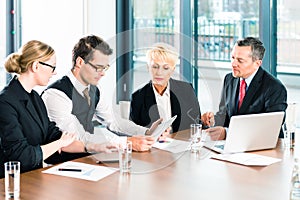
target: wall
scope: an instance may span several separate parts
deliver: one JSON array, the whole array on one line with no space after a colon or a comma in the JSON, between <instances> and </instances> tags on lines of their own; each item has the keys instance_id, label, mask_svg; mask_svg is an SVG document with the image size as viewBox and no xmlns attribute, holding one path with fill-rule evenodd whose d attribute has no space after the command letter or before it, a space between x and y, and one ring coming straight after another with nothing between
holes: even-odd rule
<instances>
[{"instance_id":1,"label":"wall","mask_svg":"<svg viewBox=\"0 0 300 200\"><path fill-rule=\"evenodd\" d=\"M31 0L26 0L26 4L23 0L22 19L22 44L23 44L30 40L35 39L40 40L49 44L55 49L57 56L57 75L53 77L50 83L61 77L70 71L72 64L72 51L73 47L82 36L89 34L94 34L100 36L107 41L115 51L115 1L93 0L86 1L84 0L53 0L49 1ZM113 92L115 89L115 53L112 57L111 68L106 72L106 76L99 83L104 86L103 88L106 93L106 98L108 102L113 102ZM35 88L39 93L46 87L37 87Z\"/></svg>"},{"instance_id":2,"label":"wall","mask_svg":"<svg viewBox=\"0 0 300 200\"><path fill-rule=\"evenodd\" d=\"M106 95L105 96L106 101L110 104L115 104L116 100L115 98L116 84L116 53L115 55L116 49L116 17L115 15L116 5L115 1L97 0L88 0L88 13L87 18L88 23L87 30L89 34L93 34L97 35L101 37L110 44L111 48L113 48L113 55L110 57L111 61L110 63L111 67L107 72L106 70L106 75L100 80L100 84L103 90Z\"/></svg>"}]
</instances>

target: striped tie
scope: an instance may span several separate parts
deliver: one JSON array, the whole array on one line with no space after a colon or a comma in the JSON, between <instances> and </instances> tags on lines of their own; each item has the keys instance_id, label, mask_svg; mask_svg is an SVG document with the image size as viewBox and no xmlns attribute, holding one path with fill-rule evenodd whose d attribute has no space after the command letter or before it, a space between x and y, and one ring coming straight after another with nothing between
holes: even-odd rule
<instances>
[{"instance_id":1,"label":"striped tie","mask_svg":"<svg viewBox=\"0 0 300 200\"><path fill-rule=\"evenodd\" d=\"M86 99L89 106L90 106L90 97L89 93L88 88L85 88L83 91L84 96Z\"/></svg>"}]
</instances>

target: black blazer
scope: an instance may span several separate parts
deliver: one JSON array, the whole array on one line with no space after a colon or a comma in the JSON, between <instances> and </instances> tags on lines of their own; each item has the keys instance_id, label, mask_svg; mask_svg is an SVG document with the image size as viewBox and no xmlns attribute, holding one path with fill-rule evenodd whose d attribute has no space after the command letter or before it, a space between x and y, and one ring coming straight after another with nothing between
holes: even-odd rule
<instances>
[{"instance_id":1,"label":"black blazer","mask_svg":"<svg viewBox=\"0 0 300 200\"><path fill-rule=\"evenodd\" d=\"M199 103L194 90L191 84L181 81L170 79L170 92L171 110L172 116L177 115L176 120L172 123L173 133L181 130L189 129L191 123L199 123L201 116ZM155 121L160 118L154 93L151 80L150 82L140 89L133 93L131 98L130 119L137 124L143 126L149 127Z\"/></svg>"},{"instance_id":2,"label":"black blazer","mask_svg":"<svg viewBox=\"0 0 300 200\"><path fill-rule=\"evenodd\" d=\"M21 172L27 171L42 167L42 160L43 162L42 151L40 145L44 145L60 138L61 136L61 132L56 126L54 122L50 122L47 113L44 103L37 92L33 90L31 93L26 92L16 77L14 77L9 84L0 92L0 167L0 178L4 176L4 172L3 168L4 162L11 160L20 161L21 163ZM47 159L51 160L55 158L56 161L60 160L63 154L56 153Z\"/></svg>"},{"instance_id":3,"label":"black blazer","mask_svg":"<svg viewBox=\"0 0 300 200\"><path fill-rule=\"evenodd\" d=\"M237 109L237 103L239 91L239 78L234 78L231 72L225 76L219 108L219 111L215 114L216 125L228 127L230 120L231 116L237 115L262 113L280 111L285 111L287 107L287 91L284 85L277 79L260 67L259 68L256 74L249 85L245 96L243 102L239 111ZM280 137L283 137L282 132Z\"/></svg>"}]
</instances>

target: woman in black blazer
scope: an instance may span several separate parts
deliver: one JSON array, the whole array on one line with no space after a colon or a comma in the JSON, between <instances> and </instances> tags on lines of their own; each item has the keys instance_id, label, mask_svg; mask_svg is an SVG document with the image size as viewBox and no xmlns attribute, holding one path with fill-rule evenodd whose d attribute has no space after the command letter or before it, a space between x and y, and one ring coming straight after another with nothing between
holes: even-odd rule
<instances>
[{"instance_id":1,"label":"woman in black blazer","mask_svg":"<svg viewBox=\"0 0 300 200\"><path fill-rule=\"evenodd\" d=\"M75 139L74 134L61 132L54 122L50 122L44 103L39 95L33 88L38 85L43 86L47 85L52 75L56 74L55 70L56 58L54 49L46 44L36 40L32 40L27 43L21 48L19 52L9 55L5 63L5 67L8 72L20 74L18 76L14 76L8 85L1 91L0 96L0 164L1 168L0 173L0 178L4 177L4 171L3 167L5 162L14 160L21 162L21 172L27 171L42 167L43 161L51 160L54 156L61 157L61 151L70 152L80 152L84 153L85 149L83 143ZM56 161L61 159L59 157Z\"/></svg>"},{"instance_id":2,"label":"woman in black blazer","mask_svg":"<svg viewBox=\"0 0 300 200\"><path fill-rule=\"evenodd\" d=\"M137 124L143 126L149 126L156 120L159 118L166 120L177 114L176 120L172 123L172 131L175 132L182 130L189 129L191 123L200 123L200 116L201 118L200 107L194 89L190 83L172 79L171 76L174 73L176 64L178 60L178 55L173 47L163 43L155 44L146 54L148 70L152 80L144 86L133 93L131 98L130 119Z\"/></svg>"}]
</instances>

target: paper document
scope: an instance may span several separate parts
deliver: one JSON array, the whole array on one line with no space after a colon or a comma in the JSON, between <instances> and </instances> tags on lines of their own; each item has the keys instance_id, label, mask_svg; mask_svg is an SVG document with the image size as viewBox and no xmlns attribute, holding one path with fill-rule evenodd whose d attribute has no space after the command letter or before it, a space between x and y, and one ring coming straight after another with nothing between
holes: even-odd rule
<instances>
[{"instance_id":1,"label":"paper document","mask_svg":"<svg viewBox=\"0 0 300 200\"><path fill-rule=\"evenodd\" d=\"M155 141L157 141L161 134L168 128L169 128L177 117L177 115L174 116L168 120L167 120L164 122L163 122L160 124L158 126L154 131L151 136L155 138Z\"/></svg>"},{"instance_id":2,"label":"paper document","mask_svg":"<svg viewBox=\"0 0 300 200\"><path fill-rule=\"evenodd\" d=\"M213 155L211 158L227 161L244 165L251 166L265 166L270 165L277 162L281 161L281 159L265 156L260 155L251 153L235 153L233 154L221 154Z\"/></svg>"},{"instance_id":3,"label":"paper document","mask_svg":"<svg viewBox=\"0 0 300 200\"><path fill-rule=\"evenodd\" d=\"M173 153L177 153L185 151L189 149L190 143L186 141L171 139L173 138L167 138L166 141L162 142L157 142L152 146L154 147L163 150L168 151Z\"/></svg>"},{"instance_id":4,"label":"paper document","mask_svg":"<svg viewBox=\"0 0 300 200\"><path fill-rule=\"evenodd\" d=\"M119 169L112 168L101 166L92 165L78 162L69 161L58 165L43 171L41 172L45 173L58 175L87 180L93 181L97 181L119 170Z\"/></svg>"}]
</instances>

